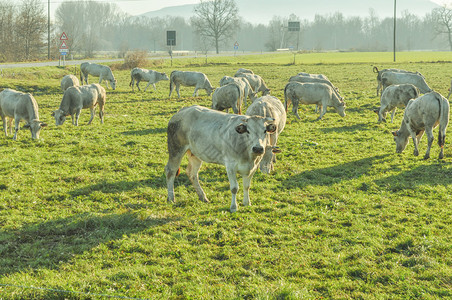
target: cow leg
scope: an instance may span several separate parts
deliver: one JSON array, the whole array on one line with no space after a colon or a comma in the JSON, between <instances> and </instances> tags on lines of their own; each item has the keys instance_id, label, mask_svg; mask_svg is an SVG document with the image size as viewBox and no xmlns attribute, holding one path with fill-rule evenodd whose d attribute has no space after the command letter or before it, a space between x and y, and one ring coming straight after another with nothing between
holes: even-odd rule
<instances>
[{"instance_id":1,"label":"cow leg","mask_svg":"<svg viewBox=\"0 0 452 300\"><path fill-rule=\"evenodd\" d=\"M321 120L323 116L324 116L327 111L327 106L328 105L324 104L323 103L322 108L319 118L316 120Z\"/></svg>"},{"instance_id":2,"label":"cow leg","mask_svg":"<svg viewBox=\"0 0 452 300\"><path fill-rule=\"evenodd\" d=\"M249 175L243 175L243 183L244 193L243 204L244 206L248 206L251 205L249 194L250 187L252 178L254 174L254 172L253 172Z\"/></svg>"},{"instance_id":3,"label":"cow leg","mask_svg":"<svg viewBox=\"0 0 452 300\"><path fill-rule=\"evenodd\" d=\"M194 92L192 96L195 97L195 95L198 96L198 87L195 87L195 88Z\"/></svg>"},{"instance_id":4,"label":"cow leg","mask_svg":"<svg viewBox=\"0 0 452 300\"><path fill-rule=\"evenodd\" d=\"M144 91L146 92L147 88L151 85L151 82L149 81ZM154 88L155 90L155 84L153 84Z\"/></svg>"},{"instance_id":5,"label":"cow leg","mask_svg":"<svg viewBox=\"0 0 452 300\"><path fill-rule=\"evenodd\" d=\"M139 91L141 91L140 87L139 86L140 80L137 79L136 85ZM146 86L146 88L147 88L147 87ZM145 90L146 92L146 89Z\"/></svg>"},{"instance_id":6,"label":"cow leg","mask_svg":"<svg viewBox=\"0 0 452 300\"><path fill-rule=\"evenodd\" d=\"M298 119L301 119L299 115L298 114L298 101L294 101L292 102L293 106L292 110L295 115Z\"/></svg>"},{"instance_id":7,"label":"cow leg","mask_svg":"<svg viewBox=\"0 0 452 300\"><path fill-rule=\"evenodd\" d=\"M391 123L393 123L393 119L395 114L396 108L395 106L393 110L392 109L391 118Z\"/></svg>"},{"instance_id":8,"label":"cow leg","mask_svg":"<svg viewBox=\"0 0 452 300\"><path fill-rule=\"evenodd\" d=\"M202 161L191 153L190 151L187 151L188 163L187 169L187 174L196 191L200 200L207 203L209 201L199 182L198 172L202 164Z\"/></svg>"},{"instance_id":9,"label":"cow leg","mask_svg":"<svg viewBox=\"0 0 452 300\"><path fill-rule=\"evenodd\" d=\"M103 104L99 104L99 116L101 124L105 123L104 122L104 106Z\"/></svg>"},{"instance_id":10,"label":"cow leg","mask_svg":"<svg viewBox=\"0 0 452 300\"><path fill-rule=\"evenodd\" d=\"M379 92L381 88L381 83L382 82L378 81L376 92L377 98L379 96Z\"/></svg>"},{"instance_id":11,"label":"cow leg","mask_svg":"<svg viewBox=\"0 0 452 300\"><path fill-rule=\"evenodd\" d=\"M176 91L178 95L178 98L180 98L180 84L176 84Z\"/></svg>"},{"instance_id":12,"label":"cow leg","mask_svg":"<svg viewBox=\"0 0 452 300\"><path fill-rule=\"evenodd\" d=\"M90 125L94 117L95 113L95 107L91 108L90 109L91 116L90 119L88 123L88 125Z\"/></svg>"},{"instance_id":13,"label":"cow leg","mask_svg":"<svg viewBox=\"0 0 452 300\"><path fill-rule=\"evenodd\" d=\"M173 203L175 202L174 189L174 182L176 175L178 175L179 171L179 167L182 159L185 153L184 149L180 148L178 149L168 149L170 154L170 156L167 164L165 167L165 172L167 183L167 188L168 194L167 201Z\"/></svg>"},{"instance_id":14,"label":"cow leg","mask_svg":"<svg viewBox=\"0 0 452 300\"><path fill-rule=\"evenodd\" d=\"M81 112L81 109L77 109L75 113L75 125L74 122L74 113L72 116L72 120L74 125L77 126L78 126L79 117Z\"/></svg>"},{"instance_id":15,"label":"cow leg","mask_svg":"<svg viewBox=\"0 0 452 300\"><path fill-rule=\"evenodd\" d=\"M426 133L428 140L428 145L426 153L424 157L424 159L429 159L430 157L430 153L431 147L433 143L434 138L433 131L433 127L427 127L426 125L425 132Z\"/></svg>"},{"instance_id":16,"label":"cow leg","mask_svg":"<svg viewBox=\"0 0 452 300\"><path fill-rule=\"evenodd\" d=\"M414 131L410 130L409 131L413 141L414 147L415 148L413 154L414 156L418 156L419 155L418 146L419 141L417 137L416 138L416 133Z\"/></svg>"},{"instance_id":17,"label":"cow leg","mask_svg":"<svg viewBox=\"0 0 452 300\"><path fill-rule=\"evenodd\" d=\"M230 212L233 213L237 211L237 207L236 196L239 189L238 183L236 175L236 170L232 167L231 166L227 166L226 168L227 174L229 180L232 197L230 209Z\"/></svg>"},{"instance_id":18,"label":"cow leg","mask_svg":"<svg viewBox=\"0 0 452 300\"><path fill-rule=\"evenodd\" d=\"M378 122L386 122L386 106L382 105L378 111L378 114L379 118Z\"/></svg>"},{"instance_id":19,"label":"cow leg","mask_svg":"<svg viewBox=\"0 0 452 300\"><path fill-rule=\"evenodd\" d=\"M7 129L9 121L7 118L8 117L2 116L3 127L5 135L6 137L7 135ZM11 125L10 126L11 128Z\"/></svg>"},{"instance_id":20,"label":"cow leg","mask_svg":"<svg viewBox=\"0 0 452 300\"><path fill-rule=\"evenodd\" d=\"M20 119L21 118L15 118L15 134L14 132L13 140L16 140L17 138L17 132L18 134L20 123L19 125Z\"/></svg>"},{"instance_id":21,"label":"cow leg","mask_svg":"<svg viewBox=\"0 0 452 300\"><path fill-rule=\"evenodd\" d=\"M9 118L8 121L9 134L11 135L12 133L12 126L13 118Z\"/></svg>"}]
</instances>

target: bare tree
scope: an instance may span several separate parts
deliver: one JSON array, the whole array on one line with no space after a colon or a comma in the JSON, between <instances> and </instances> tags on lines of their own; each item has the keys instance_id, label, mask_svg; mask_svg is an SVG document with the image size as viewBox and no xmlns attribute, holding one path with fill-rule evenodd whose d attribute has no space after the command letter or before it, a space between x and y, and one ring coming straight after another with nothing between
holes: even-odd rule
<instances>
[{"instance_id":1,"label":"bare tree","mask_svg":"<svg viewBox=\"0 0 452 300\"><path fill-rule=\"evenodd\" d=\"M450 50L452 51L452 9L445 5L441 7L433 9L432 13L434 18L435 21L436 19L435 30L437 34L438 35L446 35L448 42Z\"/></svg>"},{"instance_id":2,"label":"bare tree","mask_svg":"<svg viewBox=\"0 0 452 300\"><path fill-rule=\"evenodd\" d=\"M47 27L47 19L44 10L43 3L37 0L23 0L18 12L16 23L17 32L21 33L17 38L23 50L24 59L29 59L38 55L41 49L45 45L44 40Z\"/></svg>"},{"instance_id":3,"label":"bare tree","mask_svg":"<svg viewBox=\"0 0 452 300\"><path fill-rule=\"evenodd\" d=\"M14 59L17 52L15 38L15 25L16 11L14 6L11 2L7 1L2 1L0 4L0 61L9 61Z\"/></svg>"},{"instance_id":4,"label":"bare tree","mask_svg":"<svg viewBox=\"0 0 452 300\"><path fill-rule=\"evenodd\" d=\"M234 0L219 0L205 1L201 0L200 4L197 5L194 10L195 14L191 19L192 25L201 38L212 42L215 47L217 53L219 53L220 44L232 35L239 26L238 8Z\"/></svg>"}]
</instances>

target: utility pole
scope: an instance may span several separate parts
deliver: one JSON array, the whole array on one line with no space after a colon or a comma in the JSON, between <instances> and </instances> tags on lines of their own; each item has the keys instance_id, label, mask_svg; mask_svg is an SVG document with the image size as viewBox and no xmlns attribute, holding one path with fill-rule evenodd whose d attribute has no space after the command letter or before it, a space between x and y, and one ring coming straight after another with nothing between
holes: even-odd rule
<instances>
[{"instance_id":1,"label":"utility pole","mask_svg":"<svg viewBox=\"0 0 452 300\"><path fill-rule=\"evenodd\" d=\"M394 0L394 21L393 30L394 28L393 37L393 59L395 63L396 61L396 0Z\"/></svg>"},{"instance_id":2,"label":"utility pole","mask_svg":"<svg viewBox=\"0 0 452 300\"><path fill-rule=\"evenodd\" d=\"M50 61L50 0L48 0L48 58Z\"/></svg>"}]
</instances>

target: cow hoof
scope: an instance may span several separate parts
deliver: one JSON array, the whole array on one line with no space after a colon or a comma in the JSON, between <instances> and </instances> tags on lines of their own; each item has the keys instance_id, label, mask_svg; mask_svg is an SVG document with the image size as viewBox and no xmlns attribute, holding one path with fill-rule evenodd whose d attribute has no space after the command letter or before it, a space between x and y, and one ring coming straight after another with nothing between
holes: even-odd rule
<instances>
[{"instance_id":1,"label":"cow hoof","mask_svg":"<svg viewBox=\"0 0 452 300\"><path fill-rule=\"evenodd\" d=\"M424 158L424 160L426 160L430 158L430 156L429 155L425 155Z\"/></svg>"},{"instance_id":2,"label":"cow hoof","mask_svg":"<svg viewBox=\"0 0 452 300\"><path fill-rule=\"evenodd\" d=\"M174 204L175 203L174 198L167 198L167 202L171 204Z\"/></svg>"},{"instance_id":3,"label":"cow hoof","mask_svg":"<svg viewBox=\"0 0 452 300\"><path fill-rule=\"evenodd\" d=\"M233 213L235 213L237 211L237 207L236 206L234 207L231 206L230 208L230 212Z\"/></svg>"},{"instance_id":4,"label":"cow hoof","mask_svg":"<svg viewBox=\"0 0 452 300\"><path fill-rule=\"evenodd\" d=\"M206 198L200 198L201 201L206 203L210 203L210 201Z\"/></svg>"},{"instance_id":5,"label":"cow hoof","mask_svg":"<svg viewBox=\"0 0 452 300\"><path fill-rule=\"evenodd\" d=\"M418 156L419 154L419 152L415 150L413 153L414 156ZM425 160L425 157L424 158Z\"/></svg>"}]
</instances>

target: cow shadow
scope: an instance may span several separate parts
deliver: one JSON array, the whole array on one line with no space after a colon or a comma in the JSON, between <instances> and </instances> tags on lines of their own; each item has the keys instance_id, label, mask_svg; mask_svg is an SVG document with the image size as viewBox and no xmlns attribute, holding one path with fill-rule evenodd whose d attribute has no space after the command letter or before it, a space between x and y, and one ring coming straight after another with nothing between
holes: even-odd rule
<instances>
[{"instance_id":1,"label":"cow shadow","mask_svg":"<svg viewBox=\"0 0 452 300\"><path fill-rule=\"evenodd\" d=\"M423 165L412 169L408 171L402 172L396 175L390 176L374 181L376 185L386 190L395 191L409 189L411 190L423 185L434 186L442 186L447 187L452 184L452 163L448 162L442 162L429 165Z\"/></svg>"},{"instance_id":2,"label":"cow shadow","mask_svg":"<svg viewBox=\"0 0 452 300\"><path fill-rule=\"evenodd\" d=\"M296 189L303 188L310 185L323 186L330 186L345 180L355 179L367 174L372 168L374 164L379 162L384 159L388 159L389 154L386 154L362 159L330 167L306 171L300 173L290 177L282 182L282 187L286 189Z\"/></svg>"},{"instance_id":3,"label":"cow shadow","mask_svg":"<svg viewBox=\"0 0 452 300\"><path fill-rule=\"evenodd\" d=\"M325 133L336 132L340 133L341 132L346 132L365 131L370 130L369 124L367 123L362 123L358 124L355 124L347 126L338 127L320 128L320 132L321 131Z\"/></svg>"},{"instance_id":4,"label":"cow shadow","mask_svg":"<svg viewBox=\"0 0 452 300\"><path fill-rule=\"evenodd\" d=\"M130 235L173 222L178 221L178 218L150 216L144 219L135 213L128 211L124 213L100 216L89 213L80 214L56 220L26 225L18 230L14 229L0 231L0 236L2 243L1 253L3 262L0 266L0 275L8 275L27 269L58 269L63 264L70 261L76 255L80 255L101 244L105 244L108 248L113 249L119 246L114 242L122 239L124 235Z\"/></svg>"},{"instance_id":5,"label":"cow shadow","mask_svg":"<svg viewBox=\"0 0 452 300\"><path fill-rule=\"evenodd\" d=\"M121 133L121 134L129 136L130 135L140 136L152 134L160 134L168 132L166 127L163 128L150 128L141 130L125 131Z\"/></svg>"}]
</instances>

